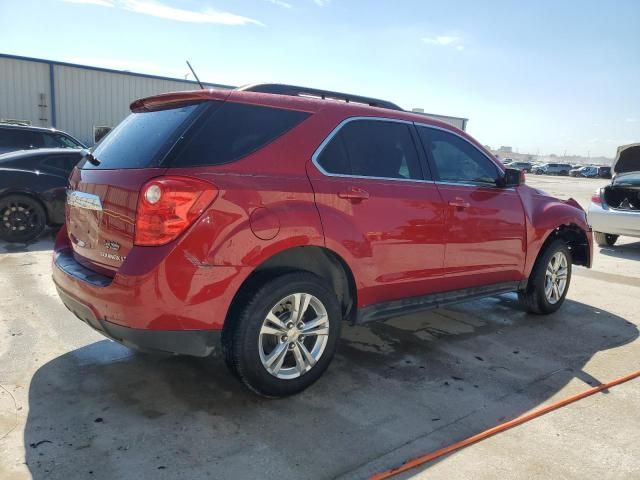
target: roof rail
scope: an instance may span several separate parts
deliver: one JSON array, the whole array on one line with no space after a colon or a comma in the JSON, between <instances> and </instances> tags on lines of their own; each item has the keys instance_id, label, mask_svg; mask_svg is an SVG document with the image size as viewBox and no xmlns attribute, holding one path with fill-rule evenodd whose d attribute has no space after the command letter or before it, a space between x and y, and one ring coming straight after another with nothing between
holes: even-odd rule
<instances>
[{"instance_id":1,"label":"roof rail","mask_svg":"<svg viewBox=\"0 0 640 480\"><path fill-rule=\"evenodd\" d=\"M374 98L331 91L305 87L282 84L268 84L252 84L237 88L237 90L244 91L282 95L315 97L325 99L331 99L343 101L347 103L358 103L376 107L402 111L403 109L397 105L391 102Z\"/></svg>"}]
</instances>

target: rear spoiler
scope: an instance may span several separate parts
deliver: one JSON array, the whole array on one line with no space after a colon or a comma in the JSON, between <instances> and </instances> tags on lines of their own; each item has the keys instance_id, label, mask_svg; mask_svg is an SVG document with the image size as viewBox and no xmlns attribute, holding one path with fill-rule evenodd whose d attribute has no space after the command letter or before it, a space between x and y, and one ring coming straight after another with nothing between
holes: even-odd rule
<instances>
[{"instance_id":1,"label":"rear spoiler","mask_svg":"<svg viewBox=\"0 0 640 480\"><path fill-rule=\"evenodd\" d=\"M206 90L198 90L179 92L173 92L144 98L136 100L130 104L130 110L135 113L149 112L174 108L182 106L212 100L225 101L233 90L211 89Z\"/></svg>"}]
</instances>

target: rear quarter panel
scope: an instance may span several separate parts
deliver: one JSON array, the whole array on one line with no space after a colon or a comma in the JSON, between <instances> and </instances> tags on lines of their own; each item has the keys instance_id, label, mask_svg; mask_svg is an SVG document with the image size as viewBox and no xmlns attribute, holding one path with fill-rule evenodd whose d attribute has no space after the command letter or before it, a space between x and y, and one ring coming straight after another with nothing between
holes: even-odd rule
<instances>
[{"instance_id":1,"label":"rear quarter panel","mask_svg":"<svg viewBox=\"0 0 640 480\"><path fill-rule=\"evenodd\" d=\"M186 255L191 255L199 262L212 265L246 267L256 267L275 254L293 247L310 245L324 246L324 235L312 188L305 169L306 162L330 130L332 126L325 126L321 117L316 114L260 150L241 159L228 164L191 168L171 168L166 174L196 177L213 183L219 190L218 197L180 243Z\"/></svg>"}]
</instances>

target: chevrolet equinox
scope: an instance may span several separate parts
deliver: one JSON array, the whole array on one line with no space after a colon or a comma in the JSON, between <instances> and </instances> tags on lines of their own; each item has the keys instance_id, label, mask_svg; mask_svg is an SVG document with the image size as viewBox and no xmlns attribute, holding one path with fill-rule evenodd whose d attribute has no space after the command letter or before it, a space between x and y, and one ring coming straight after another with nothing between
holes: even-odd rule
<instances>
[{"instance_id":1,"label":"chevrolet equinox","mask_svg":"<svg viewBox=\"0 0 640 480\"><path fill-rule=\"evenodd\" d=\"M336 349L343 319L356 323L381 320L461 301L515 291L528 312L547 315L561 307L570 285L572 264L591 266L592 236L584 212L573 199L562 201L524 184L524 173L501 165L481 144L457 128L402 109L384 100L285 85L261 84L233 90L205 90L165 94L133 101L130 115L78 164L71 174L66 202L66 223L56 238L52 275L63 303L80 319L109 338L138 349L206 357L220 349L231 371L252 390L269 398L294 394L314 383L328 367Z\"/></svg>"}]
</instances>

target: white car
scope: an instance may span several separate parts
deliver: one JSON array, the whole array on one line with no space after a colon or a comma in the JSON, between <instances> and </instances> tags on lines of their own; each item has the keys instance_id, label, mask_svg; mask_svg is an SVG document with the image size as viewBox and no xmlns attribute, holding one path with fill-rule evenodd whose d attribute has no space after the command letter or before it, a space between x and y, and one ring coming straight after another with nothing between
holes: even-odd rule
<instances>
[{"instance_id":1,"label":"white car","mask_svg":"<svg viewBox=\"0 0 640 480\"><path fill-rule=\"evenodd\" d=\"M636 143L619 147L612 168L613 178L610 184L599 189L593 194L588 212L588 221L594 232L594 239L599 246L613 246L620 235L640 238L640 143Z\"/></svg>"}]
</instances>

